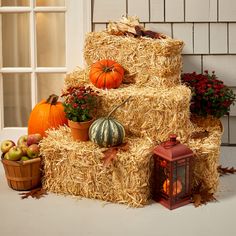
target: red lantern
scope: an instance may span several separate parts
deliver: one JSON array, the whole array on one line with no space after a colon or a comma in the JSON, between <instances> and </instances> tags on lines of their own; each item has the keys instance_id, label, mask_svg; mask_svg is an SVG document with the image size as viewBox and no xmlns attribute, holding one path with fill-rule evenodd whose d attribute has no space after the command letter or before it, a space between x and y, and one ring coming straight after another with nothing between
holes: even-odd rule
<instances>
[{"instance_id":1,"label":"red lantern","mask_svg":"<svg viewBox=\"0 0 236 236\"><path fill-rule=\"evenodd\" d=\"M162 143L154 148L154 161L155 165L154 172L155 179L154 186L154 200L160 203L171 210L190 203L191 197L191 186L192 164L193 154L192 150L187 147L176 140L176 135L170 135L170 140Z\"/></svg>"}]
</instances>

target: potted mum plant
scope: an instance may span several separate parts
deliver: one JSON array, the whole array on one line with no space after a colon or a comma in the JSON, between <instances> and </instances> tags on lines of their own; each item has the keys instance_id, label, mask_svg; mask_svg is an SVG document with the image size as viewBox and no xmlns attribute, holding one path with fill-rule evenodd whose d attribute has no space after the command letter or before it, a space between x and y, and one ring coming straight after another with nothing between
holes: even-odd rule
<instances>
[{"instance_id":1,"label":"potted mum plant","mask_svg":"<svg viewBox=\"0 0 236 236\"><path fill-rule=\"evenodd\" d=\"M68 124L71 129L72 136L74 140L82 141L86 141L89 139L88 135L88 131L90 126L93 122L95 117L98 100L98 92L95 92L92 88L83 86L76 86L74 87L70 87L65 91L63 92L62 97L64 97L64 100L63 104L65 113L68 120Z\"/></svg>"},{"instance_id":2,"label":"potted mum plant","mask_svg":"<svg viewBox=\"0 0 236 236\"><path fill-rule=\"evenodd\" d=\"M192 114L195 114L202 117L205 117L209 115L214 117L219 118L229 113L231 103L234 104L235 100L235 95L231 89L225 85L224 85L223 81L219 80L216 76L214 71L210 75L207 70L202 74L197 74L196 72L190 73L186 73L182 74L182 82L191 88L192 92L192 97L190 109Z\"/></svg>"}]
</instances>

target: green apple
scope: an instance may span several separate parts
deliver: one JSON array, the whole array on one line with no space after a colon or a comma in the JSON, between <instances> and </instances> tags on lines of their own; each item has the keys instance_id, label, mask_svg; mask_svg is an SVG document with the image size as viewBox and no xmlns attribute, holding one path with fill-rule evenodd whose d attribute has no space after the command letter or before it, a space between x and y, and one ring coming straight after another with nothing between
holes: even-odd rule
<instances>
[{"instance_id":1,"label":"green apple","mask_svg":"<svg viewBox=\"0 0 236 236\"><path fill-rule=\"evenodd\" d=\"M17 142L18 147L19 146L23 145L27 146L27 143L28 135L23 135L22 137L21 135Z\"/></svg>"},{"instance_id":2,"label":"green apple","mask_svg":"<svg viewBox=\"0 0 236 236\"><path fill-rule=\"evenodd\" d=\"M14 146L9 150L8 154L9 158L9 160L15 161L20 160L23 155L23 153L21 149L21 148L18 147L18 146Z\"/></svg>"},{"instance_id":3,"label":"green apple","mask_svg":"<svg viewBox=\"0 0 236 236\"><path fill-rule=\"evenodd\" d=\"M31 159L35 158L39 156L39 146L37 144L33 144L29 146L27 150L27 156Z\"/></svg>"},{"instance_id":4,"label":"green apple","mask_svg":"<svg viewBox=\"0 0 236 236\"><path fill-rule=\"evenodd\" d=\"M9 153L8 152L4 154L4 159L10 160L9 159Z\"/></svg>"},{"instance_id":5,"label":"green apple","mask_svg":"<svg viewBox=\"0 0 236 236\"><path fill-rule=\"evenodd\" d=\"M28 135L27 144L29 146L33 144L38 144L42 139L42 138L41 134L37 133L36 134L32 134Z\"/></svg>"},{"instance_id":6,"label":"green apple","mask_svg":"<svg viewBox=\"0 0 236 236\"><path fill-rule=\"evenodd\" d=\"M15 143L11 140L4 140L1 144L1 149L2 153L7 153L14 145L15 147Z\"/></svg>"},{"instance_id":7,"label":"green apple","mask_svg":"<svg viewBox=\"0 0 236 236\"><path fill-rule=\"evenodd\" d=\"M21 161L25 161L29 160L29 157L25 156L22 156L21 159Z\"/></svg>"},{"instance_id":8,"label":"green apple","mask_svg":"<svg viewBox=\"0 0 236 236\"><path fill-rule=\"evenodd\" d=\"M22 145L18 145L21 149L23 153L24 156L28 155L27 154L28 146L24 144L20 144Z\"/></svg>"}]
</instances>

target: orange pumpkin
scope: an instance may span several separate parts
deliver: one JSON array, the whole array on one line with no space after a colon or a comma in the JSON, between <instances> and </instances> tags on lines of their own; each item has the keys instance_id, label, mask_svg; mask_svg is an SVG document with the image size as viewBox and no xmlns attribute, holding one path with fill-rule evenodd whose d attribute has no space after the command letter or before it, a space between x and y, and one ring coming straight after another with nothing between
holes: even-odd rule
<instances>
[{"instance_id":1,"label":"orange pumpkin","mask_svg":"<svg viewBox=\"0 0 236 236\"><path fill-rule=\"evenodd\" d=\"M112 60L107 60L106 59L98 61L91 66L89 77L92 84L98 88L106 89L117 88L119 87L122 82L124 75L124 70L122 66L116 62Z\"/></svg>"},{"instance_id":2,"label":"orange pumpkin","mask_svg":"<svg viewBox=\"0 0 236 236\"><path fill-rule=\"evenodd\" d=\"M58 102L58 96L53 94L53 95L48 96L50 97L46 100L44 99L35 106L32 111L29 118L28 125L28 134L40 133L42 136L46 136L45 131L50 128L56 128L61 125L67 124L67 120L64 112L64 108L61 102Z\"/></svg>"},{"instance_id":3,"label":"orange pumpkin","mask_svg":"<svg viewBox=\"0 0 236 236\"><path fill-rule=\"evenodd\" d=\"M173 185L173 196L175 196L179 194L180 192L181 194L182 188L182 184L180 180L178 180L174 182ZM167 194L168 196L169 194L169 189L170 183L169 179L166 179L163 184L163 192Z\"/></svg>"}]
</instances>

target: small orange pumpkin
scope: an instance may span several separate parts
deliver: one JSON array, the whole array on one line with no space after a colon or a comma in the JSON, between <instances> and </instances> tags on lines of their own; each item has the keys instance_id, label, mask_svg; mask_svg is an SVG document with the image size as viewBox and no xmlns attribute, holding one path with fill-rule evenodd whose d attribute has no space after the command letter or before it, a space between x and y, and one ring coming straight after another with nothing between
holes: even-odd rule
<instances>
[{"instance_id":1,"label":"small orange pumpkin","mask_svg":"<svg viewBox=\"0 0 236 236\"><path fill-rule=\"evenodd\" d=\"M106 59L98 61L91 66L89 77L92 84L98 88L106 89L117 88L119 87L122 82L124 75L124 69L121 65L116 62L112 60Z\"/></svg>"},{"instance_id":2,"label":"small orange pumpkin","mask_svg":"<svg viewBox=\"0 0 236 236\"><path fill-rule=\"evenodd\" d=\"M175 196L179 194L180 193L181 193L183 186L182 188L182 184L180 180L178 180L174 182L173 185L173 196ZM163 184L163 192L167 194L168 195L169 195L169 191L170 183L169 179L166 179Z\"/></svg>"},{"instance_id":3,"label":"small orange pumpkin","mask_svg":"<svg viewBox=\"0 0 236 236\"><path fill-rule=\"evenodd\" d=\"M45 131L50 128L56 128L61 125L67 124L67 120L64 112L64 108L61 102L58 102L58 96L53 94L52 93L47 100L44 99L35 106L31 112L28 122L28 134L40 133L42 136L46 136Z\"/></svg>"}]
</instances>

